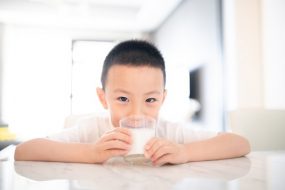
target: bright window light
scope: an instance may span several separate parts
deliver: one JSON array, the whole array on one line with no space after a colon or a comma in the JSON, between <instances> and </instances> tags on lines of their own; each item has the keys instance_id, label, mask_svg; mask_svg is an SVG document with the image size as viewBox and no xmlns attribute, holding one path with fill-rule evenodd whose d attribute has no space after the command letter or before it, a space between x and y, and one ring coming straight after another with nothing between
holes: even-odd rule
<instances>
[{"instance_id":1,"label":"bright window light","mask_svg":"<svg viewBox=\"0 0 285 190\"><path fill-rule=\"evenodd\" d=\"M98 41L74 41L73 46L73 57L72 80L72 103L71 101L72 109L72 114L100 113L105 111L100 103L96 93L96 87L101 87L100 79L101 75L102 68L105 57L114 45L114 42Z\"/></svg>"},{"instance_id":2,"label":"bright window light","mask_svg":"<svg viewBox=\"0 0 285 190\"><path fill-rule=\"evenodd\" d=\"M53 29L45 29L30 27L12 26L5 26L3 42L3 105L3 119L9 125L9 129L15 133L20 140L25 140L30 138L43 136L56 131L62 128L64 123L64 119L70 111L70 101L69 96L70 92L71 46L71 40L63 34Z\"/></svg>"}]
</instances>

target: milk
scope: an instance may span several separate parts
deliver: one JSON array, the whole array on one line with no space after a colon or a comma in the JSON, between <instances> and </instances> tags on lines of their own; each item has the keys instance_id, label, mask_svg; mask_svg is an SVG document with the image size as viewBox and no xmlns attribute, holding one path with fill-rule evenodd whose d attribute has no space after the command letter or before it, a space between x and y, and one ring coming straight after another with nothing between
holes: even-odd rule
<instances>
[{"instance_id":1,"label":"milk","mask_svg":"<svg viewBox=\"0 0 285 190\"><path fill-rule=\"evenodd\" d=\"M132 146L130 150L127 155L135 155L133 156L145 154L144 153L144 147L149 140L155 136L156 120L153 118L147 116L139 115L131 115L131 116L123 118L119 121L120 127L127 128L131 131L132 139Z\"/></svg>"},{"instance_id":2,"label":"milk","mask_svg":"<svg viewBox=\"0 0 285 190\"><path fill-rule=\"evenodd\" d=\"M132 136L132 140L133 140L132 146L128 154L128 155L139 154L144 154L144 147L149 140L155 136L155 128L129 128L131 132Z\"/></svg>"}]
</instances>

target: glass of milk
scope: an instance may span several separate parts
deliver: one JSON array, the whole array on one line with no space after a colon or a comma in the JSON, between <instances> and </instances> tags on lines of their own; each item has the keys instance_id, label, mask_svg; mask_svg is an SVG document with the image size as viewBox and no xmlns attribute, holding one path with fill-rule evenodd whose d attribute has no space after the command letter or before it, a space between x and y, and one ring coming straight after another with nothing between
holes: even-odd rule
<instances>
[{"instance_id":1,"label":"glass of milk","mask_svg":"<svg viewBox=\"0 0 285 190\"><path fill-rule=\"evenodd\" d=\"M156 120L152 118L147 116L143 116L135 115L136 116L132 116L126 117L120 120L120 127L122 127L130 129L132 137L132 142L133 140L132 146L130 150L125 158L125 160L130 161L136 161L144 159L144 147L149 140L155 136Z\"/></svg>"}]
</instances>

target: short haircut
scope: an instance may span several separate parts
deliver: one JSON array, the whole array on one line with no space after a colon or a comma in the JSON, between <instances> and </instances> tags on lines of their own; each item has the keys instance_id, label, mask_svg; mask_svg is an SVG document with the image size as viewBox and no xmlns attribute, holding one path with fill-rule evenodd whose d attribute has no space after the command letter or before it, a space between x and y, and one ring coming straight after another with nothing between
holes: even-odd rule
<instances>
[{"instance_id":1,"label":"short haircut","mask_svg":"<svg viewBox=\"0 0 285 190\"><path fill-rule=\"evenodd\" d=\"M139 66L147 66L161 69L161 70L163 74L164 86L166 82L165 63L163 57L160 52L154 45L149 42L141 40L127 40L129 41L124 41L116 45L109 53L106 57L104 61L104 63L101 75L101 80L102 88L105 89L106 81L108 73L108 72L113 65Z\"/></svg>"}]
</instances>

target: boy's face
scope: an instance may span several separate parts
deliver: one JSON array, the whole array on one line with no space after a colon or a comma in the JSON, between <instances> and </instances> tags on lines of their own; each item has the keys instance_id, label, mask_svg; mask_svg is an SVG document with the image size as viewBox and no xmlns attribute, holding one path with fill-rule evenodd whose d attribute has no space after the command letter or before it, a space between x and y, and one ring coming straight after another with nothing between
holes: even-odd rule
<instances>
[{"instance_id":1,"label":"boy's face","mask_svg":"<svg viewBox=\"0 0 285 190\"><path fill-rule=\"evenodd\" d=\"M160 108L164 100L166 95L166 91L164 89L164 83L162 69L145 66L133 66L117 65L113 65L108 72L108 74L105 86L105 91L97 87L97 93L101 102L105 109L109 109L111 120L114 127L119 127L119 120L126 116L135 115L143 115L152 117L156 119L158 118Z\"/></svg>"}]
</instances>

